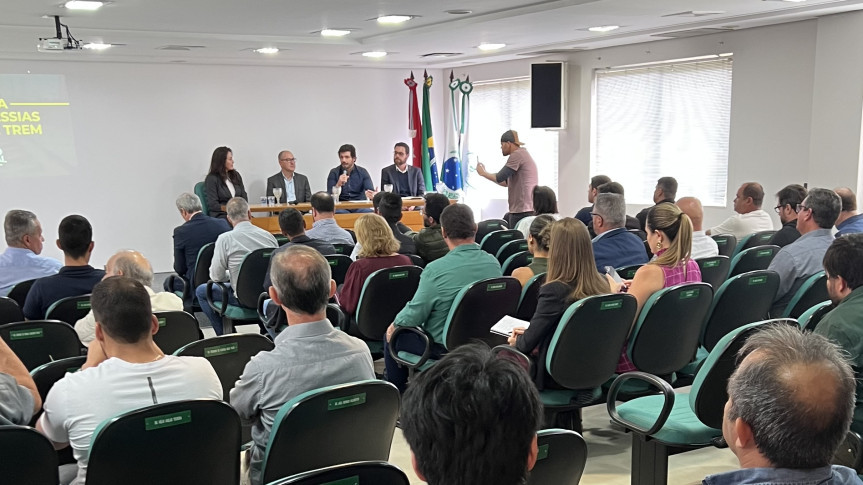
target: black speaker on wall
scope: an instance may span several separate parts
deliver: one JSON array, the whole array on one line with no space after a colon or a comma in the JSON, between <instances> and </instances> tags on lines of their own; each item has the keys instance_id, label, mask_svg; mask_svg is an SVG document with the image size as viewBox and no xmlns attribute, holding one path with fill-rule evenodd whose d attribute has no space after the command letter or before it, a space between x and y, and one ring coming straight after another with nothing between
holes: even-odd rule
<instances>
[{"instance_id":1,"label":"black speaker on wall","mask_svg":"<svg viewBox=\"0 0 863 485\"><path fill-rule=\"evenodd\" d=\"M566 65L562 62L545 62L531 65L531 128L561 129L565 127L564 106L565 72Z\"/></svg>"}]
</instances>

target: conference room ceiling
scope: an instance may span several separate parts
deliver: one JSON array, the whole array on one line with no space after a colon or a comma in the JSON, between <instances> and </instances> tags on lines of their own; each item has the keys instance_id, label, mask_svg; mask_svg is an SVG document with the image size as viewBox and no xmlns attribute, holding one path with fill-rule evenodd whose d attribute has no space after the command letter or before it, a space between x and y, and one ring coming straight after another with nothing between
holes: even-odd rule
<instances>
[{"instance_id":1,"label":"conference room ceiling","mask_svg":"<svg viewBox=\"0 0 863 485\"><path fill-rule=\"evenodd\" d=\"M607 47L803 20L863 8L863 0L708 0L566 0L525 2L518 0L251 0L230 2L222 0L112 0L96 11L72 11L63 6L64 0L2 0L0 7L0 59L298 66L409 67L423 66L445 68L537 56L542 54ZM83 42L116 44L103 51L86 50L55 52L37 52L38 38L55 36L52 15L60 15L74 37ZM375 20L379 15L415 15L411 20L397 25L381 25ZM323 29L352 29L349 35L338 38L322 37L319 32ZM484 52L476 47L483 43L507 44L497 51ZM590 32L588 27L619 25L618 29L604 33ZM367 58L360 54L369 51L385 51L389 54L381 58ZM254 49L271 46L281 50L275 54L259 54ZM451 53L450 57L427 56L436 53ZM448 10L470 11L455 15Z\"/></svg>"}]
</instances>

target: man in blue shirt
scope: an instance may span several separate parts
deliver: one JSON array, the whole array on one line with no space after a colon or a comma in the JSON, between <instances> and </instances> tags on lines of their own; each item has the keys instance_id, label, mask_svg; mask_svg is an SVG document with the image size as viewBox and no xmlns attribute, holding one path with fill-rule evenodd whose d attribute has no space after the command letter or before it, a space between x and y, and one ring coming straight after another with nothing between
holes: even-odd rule
<instances>
[{"instance_id":1,"label":"man in blue shirt","mask_svg":"<svg viewBox=\"0 0 863 485\"><path fill-rule=\"evenodd\" d=\"M87 219L79 215L71 215L64 218L59 225L57 245L63 252L65 264L56 275L48 276L36 280L28 293L23 310L24 317L30 320L43 319L49 307L58 300L68 297L84 295L91 293L94 286L101 281L105 274L104 270L96 269L89 265L89 261L94 245L92 238L92 227Z\"/></svg>"},{"instance_id":2,"label":"man in blue shirt","mask_svg":"<svg viewBox=\"0 0 863 485\"><path fill-rule=\"evenodd\" d=\"M6 296L15 284L26 281L56 274L63 265L56 259L40 256L43 248L44 239L41 225L34 213L24 210L11 210L5 215L4 227L6 243L8 247L0 257L0 296Z\"/></svg>"},{"instance_id":3,"label":"man in blue shirt","mask_svg":"<svg viewBox=\"0 0 863 485\"><path fill-rule=\"evenodd\" d=\"M345 144L338 149L340 165L330 171L327 181L327 192L332 193L333 186L341 189L338 201L356 201L367 200L366 190L373 191L374 187L370 176L367 170L356 165L356 148L350 144ZM336 213L355 212L372 212L372 209L365 208L361 209L340 209Z\"/></svg>"},{"instance_id":4,"label":"man in blue shirt","mask_svg":"<svg viewBox=\"0 0 863 485\"><path fill-rule=\"evenodd\" d=\"M863 214L858 214L856 196L850 188L840 188L835 190L836 194L841 198L841 211L836 221L835 225L837 229L836 238L848 234L863 232Z\"/></svg>"}]
</instances>

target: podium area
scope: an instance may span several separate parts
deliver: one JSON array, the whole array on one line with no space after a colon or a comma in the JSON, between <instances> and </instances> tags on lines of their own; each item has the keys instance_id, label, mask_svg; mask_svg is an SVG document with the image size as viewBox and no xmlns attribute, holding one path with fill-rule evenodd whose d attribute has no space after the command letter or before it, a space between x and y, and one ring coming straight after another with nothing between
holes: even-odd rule
<instances>
[{"instance_id":1,"label":"podium area","mask_svg":"<svg viewBox=\"0 0 863 485\"><path fill-rule=\"evenodd\" d=\"M283 210L291 208L304 212L305 230L311 229L313 223L310 203L299 203L297 204L279 204L272 206L257 204L250 204L250 209L253 215L251 223L274 234L280 234L281 232L278 222L278 213ZM401 222L415 231L420 231L423 227L422 215L416 210L404 211ZM335 213L335 219L339 226L345 229L353 230L356 220L365 213ZM337 211L341 209L347 210L368 208L372 209L373 205L371 200L351 202L339 202L334 205ZM419 207L425 204L425 198L419 197L415 198L403 198L403 207Z\"/></svg>"}]
</instances>

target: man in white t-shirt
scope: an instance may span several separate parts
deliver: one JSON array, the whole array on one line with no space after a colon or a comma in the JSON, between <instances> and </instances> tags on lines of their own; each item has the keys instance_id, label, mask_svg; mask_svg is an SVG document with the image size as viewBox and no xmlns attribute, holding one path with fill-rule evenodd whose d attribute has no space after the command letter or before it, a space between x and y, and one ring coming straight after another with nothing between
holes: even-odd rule
<instances>
[{"instance_id":1,"label":"man in white t-shirt","mask_svg":"<svg viewBox=\"0 0 863 485\"><path fill-rule=\"evenodd\" d=\"M738 189L734 202L734 209L737 214L728 218L721 224L706 231L706 235L732 234L739 240L746 236L754 233L773 229L773 222L769 214L761 208L764 197L764 191L762 186L755 182L746 182Z\"/></svg>"},{"instance_id":2,"label":"man in white t-shirt","mask_svg":"<svg viewBox=\"0 0 863 485\"><path fill-rule=\"evenodd\" d=\"M692 259L696 259L718 256L719 252L717 243L710 237L706 235L702 228L703 216L703 208L700 200L694 197L682 197L675 204L690 218L693 227L691 257Z\"/></svg>"},{"instance_id":3,"label":"man in white t-shirt","mask_svg":"<svg viewBox=\"0 0 863 485\"><path fill-rule=\"evenodd\" d=\"M87 360L79 372L68 374L54 385L45 398L44 413L37 423L37 429L50 439L58 449L71 445L78 464L77 476L63 477L65 470L61 470L61 483L83 484L85 480L90 442L94 431L100 423L119 414L152 405L181 400L206 398L222 399L222 389L219 379L209 362L205 358L167 356L153 343L152 335L158 331L158 321L152 314L149 294L141 283L124 276L114 276L95 285L91 297L92 308L96 318L95 341L89 348Z\"/></svg>"}]
</instances>

